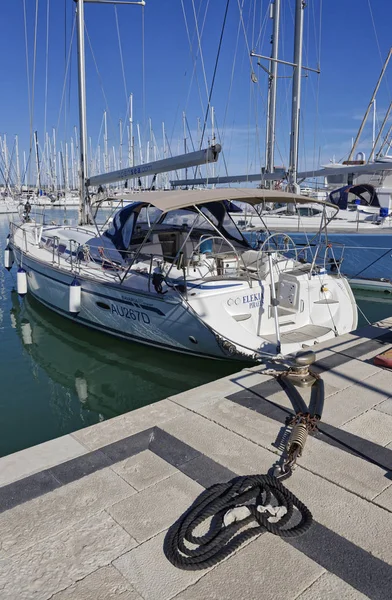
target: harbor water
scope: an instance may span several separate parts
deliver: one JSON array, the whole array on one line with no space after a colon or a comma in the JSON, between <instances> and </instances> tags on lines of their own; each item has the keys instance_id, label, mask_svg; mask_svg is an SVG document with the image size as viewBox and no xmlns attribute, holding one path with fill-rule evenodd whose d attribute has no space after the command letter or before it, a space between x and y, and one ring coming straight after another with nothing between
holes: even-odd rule
<instances>
[{"instance_id":1,"label":"harbor water","mask_svg":"<svg viewBox=\"0 0 392 600\"><path fill-rule=\"evenodd\" d=\"M3 252L1 252L0 285L0 371L1 383L0 406L0 457L110 418L238 371L242 364L189 357L128 342L85 328L51 312L28 296L21 299L16 292L16 268L7 273L3 266ZM356 296L360 310L359 325L365 324L367 319L372 322L392 315L392 295L358 292ZM45 222L75 222L76 210L68 210L65 216L61 209L47 208ZM0 215L0 241L4 249L9 226L7 215Z\"/></svg>"}]
</instances>

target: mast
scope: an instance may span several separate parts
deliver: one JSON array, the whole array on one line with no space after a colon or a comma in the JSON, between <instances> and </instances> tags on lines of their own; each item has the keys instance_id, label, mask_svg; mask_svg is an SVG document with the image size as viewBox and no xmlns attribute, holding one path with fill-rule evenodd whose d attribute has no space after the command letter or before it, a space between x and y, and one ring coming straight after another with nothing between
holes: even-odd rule
<instances>
[{"instance_id":1,"label":"mast","mask_svg":"<svg viewBox=\"0 0 392 600\"><path fill-rule=\"evenodd\" d=\"M392 54L392 48L390 48L389 52L382 69L378 80L372 96L364 116L354 142L352 146L350 154L347 161L351 161L356 147L364 127L370 111L374 101L383 77Z\"/></svg>"},{"instance_id":2,"label":"mast","mask_svg":"<svg viewBox=\"0 0 392 600\"><path fill-rule=\"evenodd\" d=\"M133 126L133 95L131 92L129 99L129 154L129 165L131 168L134 164L134 149Z\"/></svg>"},{"instance_id":3,"label":"mast","mask_svg":"<svg viewBox=\"0 0 392 600\"><path fill-rule=\"evenodd\" d=\"M276 115L277 80L279 39L280 23L280 0L276 0L271 6L273 23L272 45L270 66L268 99L266 141L266 173L274 173L274 162Z\"/></svg>"},{"instance_id":4,"label":"mast","mask_svg":"<svg viewBox=\"0 0 392 600\"><path fill-rule=\"evenodd\" d=\"M382 155L382 154L384 147L388 142L390 135L392 131L392 124L389 128L387 133L384 139L376 156L376 159L380 158ZM384 155L384 156L387 155L389 150L390 144L389 145ZM392 106L392 102L391 105L389 106Z\"/></svg>"},{"instance_id":5,"label":"mast","mask_svg":"<svg viewBox=\"0 0 392 600\"><path fill-rule=\"evenodd\" d=\"M55 129L54 127L52 131L53 141L53 147L52 149L53 155L54 175L54 189L58 189L57 170L57 161L56 140L56 134Z\"/></svg>"},{"instance_id":6,"label":"mast","mask_svg":"<svg viewBox=\"0 0 392 600\"><path fill-rule=\"evenodd\" d=\"M184 111L183 113L183 131L184 149L184 154L188 153L187 152L187 146L186 127L186 115ZM188 178L188 171L189 170L185 169L185 180L189 179Z\"/></svg>"},{"instance_id":7,"label":"mast","mask_svg":"<svg viewBox=\"0 0 392 600\"><path fill-rule=\"evenodd\" d=\"M214 108L215 107L211 106L211 142L212 146L215 146L215 113ZM215 164L216 163L212 162L212 177L215 177Z\"/></svg>"},{"instance_id":8,"label":"mast","mask_svg":"<svg viewBox=\"0 0 392 600\"><path fill-rule=\"evenodd\" d=\"M38 140L38 136L37 131L34 132L35 148L36 162L37 178L36 183L39 190L41 189L41 179L40 168L39 155Z\"/></svg>"},{"instance_id":9,"label":"mast","mask_svg":"<svg viewBox=\"0 0 392 600\"><path fill-rule=\"evenodd\" d=\"M119 124L120 143L119 148L119 169L122 169L122 164L123 144L123 134L122 119L120 119Z\"/></svg>"},{"instance_id":10,"label":"mast","mask_svg":"<svg viewBox=\"0 0 392 600\"><path fill-rule=\"evenodd\" d=\"M15 136L16 157L16 167L17 183L18 189L20 192L21 186L20 169L19 154L18 135Z\"/></svg>"},{"instance_id":11,"label":"mast","mask_svg":"<svg viewBox=\"0 0 392 600\"><path fill-rule=\"evenodd\" d=\"M8 187L9 176L8 159L7 139L6 134L4 134L3 139L3 143L4 163L5 169L6 183Z\"/></svg>"},{"instance_id":12,"label":"mast","mask_svg":"<svg viewBox=\"0 0 392 600\"><path fill-rule=\"evenodd\" d=\"M71 180L72 190L76 189L75 188L75 162L74 145L73 138L71 135L71 142L70 140L71 148Z\"/></svg>"},{"instance_id":13,"label":"mast","mask_svg":"<svg viewBox=\"0 0 392 600\"><path fill-rule=\"evenodd\" d=\"M105 109L104 114L104 168L105 172L109 172L109 164L108 145L107 122L107 113Z\"/></svg>"},{"instance_id":14,"label":"mast","mask_svg":"<svg viewBox=\"0 0 392 600\"><path fill-rule=\"evenodd\" d=\"M298 154L299 138L300 105L301 101L302 54L303 38L303 27L304 11L306 4L304 0L296 0L295 19L294 52L294 66L292 92L292 115L290 139L290 156L288 178L290 192L299 193L299 187L297 183Z\"/></svg>"},{"instance_id":15,"label":"mast","mask_svg":"<svg viewBox=\"0 0 392 600\"><path fill-rule=\"evenodd\" d=\"M28 188L26 177L27 170L26 157L26 153L27 152L23 151L23 163L24 167L23 174L23 180L26 187L27 184L27 190Z\"/></svg>"},{"instance_id":16,"label":"mast","mask_svg":"<svg viewBox=\"0 0 392 600\"><path fill-rule=\"evenodd\" d=\"M88 207L88 198L86 185L87 171L87 132L86 109L86 92L85 69L84 21L84 0L77 0L77 30L78 52L78 76L79 98L79 118L80 140L80 154L79 177L80 198L79 211L79 224L82 225L90 222Z\"/></svg>"},{"instance_id":17,"label":"mast","mask_svg":"<svg viewBox=\"0 0 392 600\"><path fill-rule=\"evenodd\" d=\"M378 133L376 138L375 138L371 152L369 156L368 162L372 162L371 161L374 155L375 151L376 148L389 117L392 107L392 102L390 102L390 103L381 126Z\"/></svg>"}]
</instances>

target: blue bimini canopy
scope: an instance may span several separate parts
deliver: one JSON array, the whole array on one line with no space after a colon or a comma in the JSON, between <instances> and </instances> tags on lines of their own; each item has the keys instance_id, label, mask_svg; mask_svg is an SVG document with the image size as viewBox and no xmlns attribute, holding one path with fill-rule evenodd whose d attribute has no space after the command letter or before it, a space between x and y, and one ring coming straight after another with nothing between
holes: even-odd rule
<instances>
[{"instance_id":1,"label":"blue bimini canopy","mask_svg":"<svg viewBox=\"0 0 392 600\"><path fill-rule=\"evenodd\" d=\"M132 236L136 220L140 210L145 204L141 202L133 202L123 208L117 212L110 227L105 231L103 235L110 239L110 240L117 250L122 251L128 250Z\"/></svg>"},{"instance_id":2,"label":"blue bimini canopy","mask_svg":"<svg viewBox=\"0 0 392 600\"><path fill-rule=\"evenodd\" d=\"M356 185L348 185L333 191L329 194L329 199L331 203L336 205L342 210L346 210L348 206L349 194L351 194L356 197L355 203L364 206L380 207L380 205L378 197L374 187L369 184L360 184Z\"/></svg>"}]
</instances>

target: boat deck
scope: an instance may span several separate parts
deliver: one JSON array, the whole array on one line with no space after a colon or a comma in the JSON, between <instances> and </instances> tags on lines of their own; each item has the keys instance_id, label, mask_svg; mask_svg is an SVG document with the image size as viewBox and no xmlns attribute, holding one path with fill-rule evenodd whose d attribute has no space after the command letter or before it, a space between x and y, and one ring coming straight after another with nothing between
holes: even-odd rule
<instances>
[{"instance_id":1,"label":"boat deck","mask_svg":"<svg viewBox=\"0 0 392 600\"><path fill-rule=\"evenodd\" d=\"M202 571L181 571L169 564L161 549L167 528L184 512L204 488L240 474L266 473L279 456L278 442L287 416L292 414L291 403L279 384L258 366L54 440L0 459L0 522L1 536L0 587L2 600L87 600L119 599L124 600L222 600L313 600L359 599L390 600L392 579L392 372L373 365L374 356L392 347L392 318L317 346L317 368L324 378L326 395L323 417L317 435L309 437L296 471L284 484L306 504L315 516L312 528L301 537L284 540L265 532L213 568Z\"/></svg>"}]
</instances>

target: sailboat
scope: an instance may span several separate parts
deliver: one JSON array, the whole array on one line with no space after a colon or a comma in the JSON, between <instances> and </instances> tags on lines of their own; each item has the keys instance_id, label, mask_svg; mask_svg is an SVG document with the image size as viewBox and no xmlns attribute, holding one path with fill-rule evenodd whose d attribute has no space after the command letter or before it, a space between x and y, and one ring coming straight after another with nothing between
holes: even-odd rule
<instances>
[{"instance_id":1,"label":"sailboat","mask_svg":"<svg viewBox=\"0 0 392 600\"><path fill-rule=\"evenodd\" d=\"M9 214L18 213L18 204L12 197L8 196L1 196L0 199L0 215L5 214Z\"/></svg>"},{"instance_id":2,"label":"sailboat","mask_svg":"<svg viewBox=\"0 0 392 600\"><path fill-rule=\"evenodd\" d=\"M84 54L84 2L79 0L76 7L78 24L80 143L81 157L79 226L47 226L27 220L22 224L12 222L5 264L9 267L14 257L18 267L17 279L19 295L29 293L48 308L80 324L126 339L177 352L218 359L261 360L267 357L280 357L348 332L357 326L357 311L355 301L347 281L339 272L327 273L328 250L319 246L313 249L311 261L307 263L304 247L298 248L289 236L271 235L257 249L253 248L234 224L229 212L230 203L236 201L255 206L267 202L276 202L288 205L308 202L307 198L295 193L261 189L223 189L184 191L158 191L133 194L133 202L116 213L111 225L103 229L91 223L89 187L101 185L217 161L221 149L218 144L199 151L92 177L87 176L87 151ZM295 144L298 140L298 105L294 116ZM291 182L295 188L295 171Z\"/></svg>"}]
</instances>

